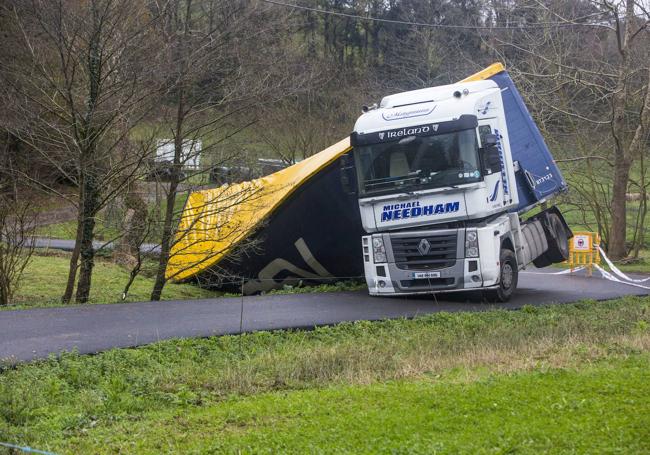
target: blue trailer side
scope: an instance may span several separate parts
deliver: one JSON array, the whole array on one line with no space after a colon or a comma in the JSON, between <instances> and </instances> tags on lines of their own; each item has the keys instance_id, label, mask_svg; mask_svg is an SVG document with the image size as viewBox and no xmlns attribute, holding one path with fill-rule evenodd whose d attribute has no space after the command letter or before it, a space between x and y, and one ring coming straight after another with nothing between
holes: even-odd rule
<instances>
[{"instance_id":1,"label":"blue trailer side","mask_svg":"<svg viewBox=\"0 0 650 455\"><path fill-rule=\"evenodd\" d=\"M516 174L516 181L518 190L519 204L516 210L521 213L559 193L566 191L568 187L541 134L530 114L512 80L506 71L502 71L490 77L501 89L511 150L514 161L519 165Z\"/></svg>"}]
</instances>

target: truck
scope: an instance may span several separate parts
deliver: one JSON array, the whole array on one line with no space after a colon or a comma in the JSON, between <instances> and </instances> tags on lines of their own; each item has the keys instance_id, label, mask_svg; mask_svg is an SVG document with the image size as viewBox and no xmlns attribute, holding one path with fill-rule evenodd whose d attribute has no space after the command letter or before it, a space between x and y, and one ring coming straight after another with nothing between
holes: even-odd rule
<instances>
[{"instance_id":1,"label":"truck","mask_svg":"<svg viewBox=\"0 0 650 455\"><path fill-rule=\"evenodd\" d=\"M572 233L559 209L548 203L556 196L567 191L568 187L523 99L503 65L494 64L471 78L458 83L400 93L384 97L379 104L364 108L350 137L353 155L341 163L341 179L348 190L356 192L363 231L361 242L365 278L371 295L388 296L460 291L475 291L489 301L508 301L517 287L519 271L529 266L543 267L566 260L568 255L568 241Z\"/></svg>"}]
</instances>

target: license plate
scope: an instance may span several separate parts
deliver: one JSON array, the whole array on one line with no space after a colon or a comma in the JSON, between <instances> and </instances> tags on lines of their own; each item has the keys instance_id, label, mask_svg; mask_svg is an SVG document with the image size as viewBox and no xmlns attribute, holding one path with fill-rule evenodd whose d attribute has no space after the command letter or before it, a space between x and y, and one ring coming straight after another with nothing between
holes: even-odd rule
<instances>
[{"instance_id":1,"label":"license plate","mask_svg":"<svg viewBox=\"0 0 650 455\"><path fill-rule=\"evenodd\" d=\"M440 278L440 272L413 272L413 278L417 279L430 278Z\"/></svg>"}]
</instances>

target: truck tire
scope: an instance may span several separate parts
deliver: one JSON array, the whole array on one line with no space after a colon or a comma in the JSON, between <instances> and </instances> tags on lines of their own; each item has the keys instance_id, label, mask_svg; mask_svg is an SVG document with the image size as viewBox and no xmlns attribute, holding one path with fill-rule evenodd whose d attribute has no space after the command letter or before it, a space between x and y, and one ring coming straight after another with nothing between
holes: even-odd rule
<instances>
[{"instance_id":1,"label":"truck tire","mask_svg":"<svg viewBox=\"0 0 650 455\"><path fill-rule=\"evenodd\" d=\"M554 236L554 241L549 243L549 249L547 252L548 257L553 263L562 262L568 259L569 255L568 235L561 220L555 213L551 213L548 218L550 228Z\"/></svg>"},{"instance_id":2,"label":"truck tire","mask_svg":"<svg viewBox=\"0 0 650 455\"><path fill-rule=\"evenodd\" d=\"M500 272L498 288L489 290L484 295L488 302L507 302L511 297L517 287L518 279L518 266L515 254L511 249L503 248L500 254Z\"/></svg>"},{"instance_id":3,"label":"truck tire","mask_svg":"<svg viewBox=\"0 0 650 455\"><path fill-rule=\"evenodd\" d=\"M560 263L566 261L569 255L568 234L560 218L554 213L550 213L547 218L548 222L548 228L550 235L547 235L548 249L545 253L533 261L534 265L539 268L545 267L555 263Z\"/></svg>"}]
</instances>

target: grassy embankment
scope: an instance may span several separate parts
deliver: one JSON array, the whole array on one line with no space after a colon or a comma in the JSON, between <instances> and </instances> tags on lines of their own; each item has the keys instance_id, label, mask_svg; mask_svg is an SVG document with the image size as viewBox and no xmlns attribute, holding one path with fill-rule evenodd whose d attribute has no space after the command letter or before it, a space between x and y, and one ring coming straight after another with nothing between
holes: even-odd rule
<instances>
[{"instance_id":1,"label":"grassy embankment","mask_svg":"<svg viewBox=\"0 0 650 455\"><path fill-rule=\"evenodd\" d=\"M197 340L167 341L135 349L115 350L94 356L69 355L5 370L0 376L0 439L62 453L282 453L330 452L365 453L389 452L406 453L642 453L650 451L650 299L627 298L608 302L591 302L511 312L441 313L411 320L352 323L306 332L262 333Z\"/></svg>"},{"instance_id":2,"label":"grassy embankment","mask_svg":"<svg viewBox=\"0 0 650 455\"><path fill-rule=\"evenodd\" d=\"M0 306L0 310L61 306L60 299L65 288L69 264L69 253L53 251L49 255L35 254L26 269L15 297L15 303L8 306ZM145 259L142 271L131 286L127 299L123 301L121 297L130 271L106 258L96 257L90 303L116 303L140 301L148 301L152 289L157 262ZM163 290L163 300L179 300L209 298L227 295L222 292L210 291L189 283L168 283ZM297 293L344 291L365 289L365 283L347 281L333 284L324 284L319 286L299 287L287 287L269 292L282 294Z\"/></svg>"},{"instance_id":3,"label":"grassy embankment","mask_svg":"<svg viewBox=\"0 0 650 455\"><path fill-rule=\"evenodd\" d=\"M4 307L0 306L0 310L5 309L17 309L34 307L61 306L60 299L65 289L69 265L69 253L54 252L49 255L34 255L26 270L17 290L14 304ZM99 256L95 261L90 303L109 303L122 302L121 296L129 274L125 268ZM165 286L163 293L163 299L169 300L176 299L190 299L214 297L215 293L191 284L178 284L170 283ZM144 272L137 277L130 289L126 301L139 301L148 300L153 286L153 263L146 263Z\"/></svg>"},{"instance_id":4,"label":"grassy embankment","mask_svg":"<svg viewBox=\"0 0 650 455\"><path fill-rule=\"evenodd\" d=\"M77 224L76 220L73 220L41 226L36 229L36 235L40 237L46 237L55 239L74 240L76 237L76 232ZM96 220L95 239L101 241L111 241L120 237L120 228L111 225L101 214ZM151 205L148 211L156 218L163 219L166 208L166 202L163 200L160 206ZM180 213L183 209L189 193L180 193L177 197L174 208L176 213ZM151 238L145 241L149 243L155 243L159 242L159 236L160 226L155 225L151 227L152 233Z\"/></svg>"}]
</instances>

